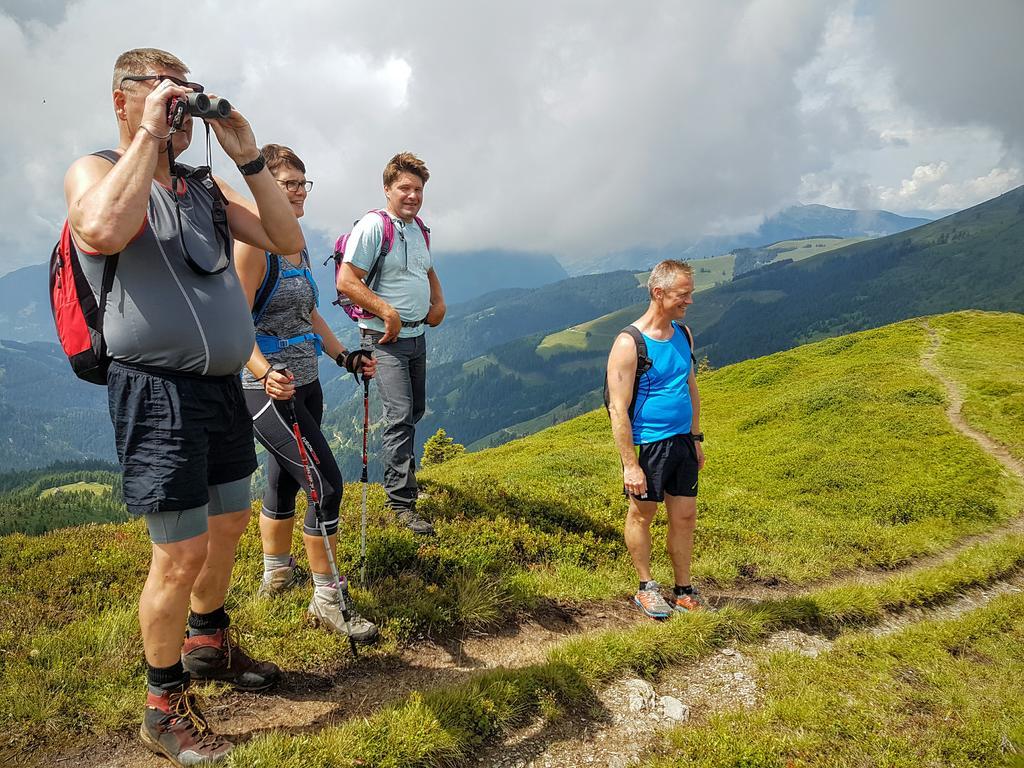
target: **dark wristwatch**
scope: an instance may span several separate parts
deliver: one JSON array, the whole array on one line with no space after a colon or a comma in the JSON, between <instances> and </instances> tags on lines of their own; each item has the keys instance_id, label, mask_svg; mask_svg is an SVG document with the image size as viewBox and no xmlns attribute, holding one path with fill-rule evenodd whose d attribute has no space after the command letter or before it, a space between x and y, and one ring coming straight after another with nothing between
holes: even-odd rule
<instances>
[{"instance_id":1,"label":"dark wristwatch","mask_svg":"<svg viewBox=\"0 0 1024 768\"><path fill-rule=\"evenodd\" d=\"M691 433L691 438L696 442L704 442L704 432L699 433Z\"/></svg>"},{"instance_id":2,"label":"dark wristwatch","mask_svg":"<svg viewBox=\"0 0 1024 768\"><path fill-rule=\"evenodd\" d=\"M240 172L244 176L248 176L257 174L265 167L266 163L265 159L261 153L256 159L245 164L237 166Z\"/></svg>"}]
</instances>

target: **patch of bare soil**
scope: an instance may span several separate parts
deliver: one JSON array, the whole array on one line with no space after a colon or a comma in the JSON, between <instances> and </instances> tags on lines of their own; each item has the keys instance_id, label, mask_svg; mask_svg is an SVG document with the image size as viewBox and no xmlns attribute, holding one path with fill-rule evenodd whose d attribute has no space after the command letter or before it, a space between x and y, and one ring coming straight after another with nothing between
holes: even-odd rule
<instances>
[{"instance_id":1,"label":"patch of bare soil","mask_svg":"<svg viewBox=\"0 0 1024 768\"><path fill-rule=\"evenodd\" d=\"M952 619L984 606L992 600L1002 595L1024 592L1024 574L1017 574L1008 579L965 591L951 600L942 604L925 608L913 608L889 615L880 623L868 630L877 637L895 633L913 624L924 621Z\"/></svg>"},{"instance_id":2,"label":"patch of bare soil","mask_svg":"<svg viewBox=\"0 0 1024 768\"><path fill-rule=\"evenodd\" d=\"M746 654L734 648L726 648L695 663L668 669L653 683L637 678L621 680L601 690L588 708L547 722L542 719L511 733L498 744L479 755L475 764L492 768L560 768L572 766L593 766L620 768L635 763L643 752L652 746L663 732L681 723L693 720L699 721L716 712L755 706L757 699L757 688L754 676L754 664Z\"/></svg>"}]
</instances>

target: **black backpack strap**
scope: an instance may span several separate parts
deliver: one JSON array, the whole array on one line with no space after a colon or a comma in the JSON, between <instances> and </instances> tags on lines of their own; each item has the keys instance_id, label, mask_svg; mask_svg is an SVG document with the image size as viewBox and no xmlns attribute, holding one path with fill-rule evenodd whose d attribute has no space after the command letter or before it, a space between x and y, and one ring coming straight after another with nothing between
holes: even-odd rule
<instances>
[{"instance_id":1,"label":"black backpack strap","mask_svg":"<svg viewBox=\"0 0 1024 768\"><path fill-rule=\"evenodd\" d=\"M647 353L646 341L642 333L632 324L622 329L621 333L626 333L632 338L636 346L637 358L637 365L634 379L632 395L628 411L630 422L634 417L636 404L641 380L649 371L652 366L652 362Z\"/></svg>"},{"instance_id":2,"label":"black backpack strap","mask_svg":"<svg viewBox=\"0 0 1024 768\"><path fill-rule=\"evenodd\" d=\"M102 346L100 353L102 359L108 356L107 349L103 331L106 301L108 295L112 289L119 258L119 253L105 257L98 302L98 308L96 324L96 329L101 339Z\"/></svg>"},{"instance_id":3,"label":"black backpack strap","mask_svg":"<svg viewBox=\"0 0 1024 768\"><path fill-rule=\"evenodd\" d=\"M696 366L697 362L694 350L694 343L692 334L689 328L684 324L677 323L673 321L674 325L683 331L687 339L690 351L691 363Z\"/></svg>"},{"instance_id":4,"label":"black backpack strap","mask_svg":"<svg viewBox=\"0 0 1024 768\"><path fill-rule=\"evenodd\" d=\"M105 256L99 296L97 297L98 307L96 326L96 330L100 337L102 346L100 352L101 359L107 356L106 344L103 338L103 329L106 299L113 286L120 253ZM121 154L111 149L97 151L91 154L106 160L115 165L121 158Z\"/></svg>"},{"instance_id":5,"label":"black backpack strap","mask_svg":"<svg viewBox=\"0 0 1024 768\"><path fill-rule=\"evenodd\" d=\"M629 325L622 329L619 333L625 333L631 337L636 345L637 353L637 378L648 372L652 366L652 362L648 356L645 338L641 332L633 325Z\"/></svg>"}]
</instances>

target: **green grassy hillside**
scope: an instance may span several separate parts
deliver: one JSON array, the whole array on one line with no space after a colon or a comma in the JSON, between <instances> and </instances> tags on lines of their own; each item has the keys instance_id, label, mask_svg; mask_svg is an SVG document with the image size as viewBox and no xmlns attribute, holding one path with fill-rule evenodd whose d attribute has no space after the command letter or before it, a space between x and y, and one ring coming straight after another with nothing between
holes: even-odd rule
<instances>
[{"instance_id":1,"label":"green grassy hillside","mask_svg":"<svg viewBox=\"0 0 1024 768\"><path fill-rule=\"evenodd\" d=\"M1022 509L1022 492L976 444L954 431L944 416L944 389L918 365L929 335L919 323L907 322L731 366L701 377L708 464L702 475L695 575L708 593L728 586L814 583L859 567L888 568L942 549L968 534L991 528ZM371 491L370 591L356 593L369 615L382 624L385 641L371 656L385 656L419 634L485 626L546 598L573 600L622 598L636 585L620 536L625 506L606 416L596 412L490 451L465 456L420 473L431 494L422 506L436 517L438 537L423 544L390 524L379 487ZM145 571L149 548L140 522L0 538L0 725L15 742L24 743L45 724L49 740L125 726L137 718L143 676L135 604ZM306 596L298 592L269 604L254 597L261 565L254 522L245 536L228 607L253 649L292 670L337 670L348 662L344 644L302 624ZM970 313L935 319L936 328L955 323L963 340L981 335L1011 337L1020 329L1021 316ZM971 375L962 382L969 399L1007 378L999 346L970 345ZM350 570L357 551L358 491L346 492L339 549L344 570ZM655 576L666 581L668 565L663 553L664 527L655 526Z\"/></svg>"}]
</instances>

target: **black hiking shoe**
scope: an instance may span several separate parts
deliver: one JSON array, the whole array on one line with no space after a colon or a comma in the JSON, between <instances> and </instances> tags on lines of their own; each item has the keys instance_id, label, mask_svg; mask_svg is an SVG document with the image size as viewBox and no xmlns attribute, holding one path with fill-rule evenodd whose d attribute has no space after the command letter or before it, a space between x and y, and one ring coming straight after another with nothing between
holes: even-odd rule
<instances>
[{"instance_id":1,"label":"black hiking shoe","mask_svg":"<svg viewBox=\"0 0 1024 768\"><path fill-rule=\"evenodd\" d=\"M423 536L432 536L436 534L432 523L417 512L415 508L407 509L396 510L396 519L415 534Z\"/></svg>"},{"instance_id":2,"label":"black hiking shoe","mask_svg":"<svg viewBox=\"0 0 1024 768\"><path fill-rule=\"evenodd\" d=\"M181 767L219 762L225 759L234 746L229 741L212 733L205 718L197 707L195 699L187 684L158 696L149 691L144 719L140 729L140 737L144 745L153 752L169 759L172 764Z\"/></svg>"},{"instance_id":3,"label":"black hiking shoe","mask_svg":"<svg viewBox=\"0 0 1024 768\"><path fill-rule=\"evenodd\" d=\"M274 663L256 661L239 645L237 631L233 626L209 635L196 635L186 639L182 651L182 663L193 679L229 681L243 691L261 691L279 682L280 670Z\"/></svg>"}]
</instances>

